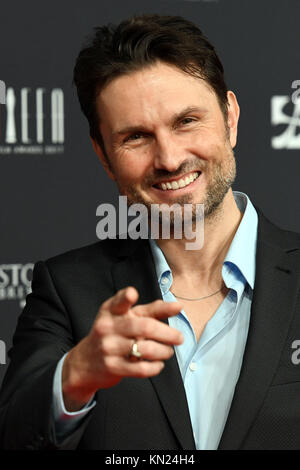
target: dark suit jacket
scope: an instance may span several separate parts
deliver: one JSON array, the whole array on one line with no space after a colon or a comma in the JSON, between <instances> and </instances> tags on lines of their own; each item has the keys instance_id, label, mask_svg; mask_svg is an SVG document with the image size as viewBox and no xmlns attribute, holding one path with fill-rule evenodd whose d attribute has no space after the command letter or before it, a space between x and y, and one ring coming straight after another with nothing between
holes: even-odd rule
<instances>
[{"instance_id":1,"label":"dark suit jacket","mask_svg":"<svg viewBox=\"0 0 300 470\"><path fill-rule=\"evenodd\" d=\"M147 303L161 297L149 244L146 240L108 240L61 255L36 265L33 280L33 293L28 297L26 306L19 318L9 365L0 396L0 445L4 448L28 449L61 448L74 448L67 438L60 446L56 443L52 415L52 385L55 368L62 355L88 334L101 303L123 287L133 285L140 291L139 303ZM223 434L218 449L300 449L300 366L292 363L292 342L300 337L300 235L277 228L257 209L259 216L256 276L249 331L241 371ZM193 435L184 388L175 354L167 363L160 375L149 379L123 379L120 384L109 389L98 391L96 395L97 404L75 433L76 449L195 449Z\"/></svg>"}]
</instances>

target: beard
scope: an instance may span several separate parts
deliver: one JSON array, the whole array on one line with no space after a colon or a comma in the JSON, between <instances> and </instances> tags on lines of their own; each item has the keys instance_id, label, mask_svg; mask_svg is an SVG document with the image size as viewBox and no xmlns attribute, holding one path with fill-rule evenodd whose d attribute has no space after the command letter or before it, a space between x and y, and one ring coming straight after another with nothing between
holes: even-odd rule
<instances>
[{"instance_id":1,"label":"beard","mask_svg":"<svg viewBox=\"0 0 300 470\"><path fill-rule=\"evenodd\" d=\"M212 223L217 220L224 198L236 179L236 163L233 150L230 144L229 139L225 139L224 151L222 158L212 163L197 158L183 163L177 171L171 174L165 170L161 170L154 175L146 178L142 187L146 192L158 179L176 177L191 171L197 171L197 167L202 172L201 176L206 178L206 188L204 196L199 200L193 202L194 197L193 193L184 195L177 198L172 199L172 203L166 205L170 207L174 204L178 205L174 211L169 209L167 210L155 201L150 201L143 196L143 192L138 190L134 186L124 185L117 182L120 194L126 196L128 206L135 204L141 204L146 207L148 214L148 223L150 223L151 208L154 204L159 206L159 223L161 227L167 216L171 231L174 230L174 223L176 216L180 215L182 222L184 215L184 204L191 204L190 221L193 228L199 219L204 217L206 222ZM197 210L196 204L203 204L203 212L200 216Z\"/></svg>"}]
</instances>

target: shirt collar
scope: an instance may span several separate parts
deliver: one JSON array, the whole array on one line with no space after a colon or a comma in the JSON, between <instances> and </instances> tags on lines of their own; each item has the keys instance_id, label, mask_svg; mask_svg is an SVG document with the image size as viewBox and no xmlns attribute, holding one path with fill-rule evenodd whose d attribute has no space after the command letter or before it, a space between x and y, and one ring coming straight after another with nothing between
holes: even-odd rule
<instances>
[{"instance_id":1,"label":"shirt collar","mask_svg":"<svg viewBox=\"0 0 300 470\"><path fill-rule=\"evenodd\" d=\"M256 250L257 234L258 216L256 211L248 196L244 193L235 190L233 193L237 205L240 211L244 213L241 221L230 246L224 261L224 264L231 263L235 265L240 271L252 289L254 288L256 261Z\"/></svg>"},{"instance_id":2,"label":"shirt collar","mask_svg":"<svg viewBox=\"0 0 300 470\"><path fill-rule=\"evenodd\" d=\"M240 211L244 214L227 253L224 260L224 265L235 265L249 284L252 289L254 288L255 274L255 268L257 232L258 217L255 209L248 196L244 193L237 191L233 191L234 198ZM172 272L161 249L153 239L149 239L150 245L152 252L158 281L163 290L167 290L172 283ZM164 284L161 282L164 277L169 280Z\"/></svg>"},{"instance_id":3,"label":"shirt collar","mask_svg":"<svg viewBox=\"0 0 300 470\"><path fill-rule=\"evenodd\" d=\"M154 239L149 239L150 245L151 248L156 270L157 277L159 284L163 290L163 292L167 291L170 286L172 283L172 273L170 268L162 251L155 241ZM168 284L165 285L161 282L164 277L168 279L169 280Z\"/></svg>"}]
</instances>

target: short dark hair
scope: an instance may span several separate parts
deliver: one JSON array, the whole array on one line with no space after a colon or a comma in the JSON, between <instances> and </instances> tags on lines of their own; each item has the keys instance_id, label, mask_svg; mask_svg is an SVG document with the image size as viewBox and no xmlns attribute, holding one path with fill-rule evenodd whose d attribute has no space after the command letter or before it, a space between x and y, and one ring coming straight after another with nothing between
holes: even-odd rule
<instances>
[{"instance_id":1,"label":"short dark hair","mask_svg":"<svg viewBox=\"0 0 300 470\"><path fill-rule=\"evenodd\" d=\"M81 108L89 123L91 137L98 142L105 154L104 142L99 130L99 117L96 110L96 97L103 87L115 78L141 69L160 61L173 65L192 76L205 80L215 92L224 117L225 123L227 123L227 88L224 77L224 70L213 46L195 24L179 16L142 15L132 17L122 22L117 26L111 24L94 28L94 34L78 55L75 66L73 80L77 88L77 93Z\"/></svg>"}]
</instances>

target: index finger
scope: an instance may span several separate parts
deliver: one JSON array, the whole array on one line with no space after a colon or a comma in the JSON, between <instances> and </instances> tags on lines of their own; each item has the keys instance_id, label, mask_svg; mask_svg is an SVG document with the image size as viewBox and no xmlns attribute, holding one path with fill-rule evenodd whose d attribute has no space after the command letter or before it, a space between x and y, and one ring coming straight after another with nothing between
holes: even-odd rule
<instances>
[{"instance_id":1,"label":"index finger","mask_svg":"<svg viewBox=\"0 0 300 470\"><path fill-rule=\"evenodd\" d=\"M130 310L136 314L136 315L161 319L166 318L177 315L183 308L183 306L180 302L176 301L169 302L162 300L157 300L150 303L142 305L137 305Z\"/></svg>"},{"instance_id":2,"label":"index finger","mask_svg":"<svg viewBox=\"0 0 300 470\"><path fill-rule=\"evenodd\" d=\"M108 308L112 314L118 315L122 315L128 312L129 309L137 302L139 294L137 290L133 286L129 286L125 288L118 291L114 296L110 298L108 304L105 308Z\"/></svg>"}]
</instances>

